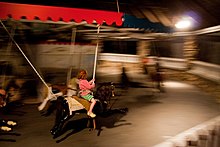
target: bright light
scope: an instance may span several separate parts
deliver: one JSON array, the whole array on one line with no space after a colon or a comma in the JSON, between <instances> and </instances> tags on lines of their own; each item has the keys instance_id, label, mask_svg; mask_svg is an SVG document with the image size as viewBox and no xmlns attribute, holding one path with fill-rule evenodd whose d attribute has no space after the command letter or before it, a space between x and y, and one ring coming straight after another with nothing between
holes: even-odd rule
<instances>
[{"instance_id":1,"label":"bright light","mask_svg":"<svg viewBox=\"0 0 220 147\"><path fill-rule=\"evenodd\" d=\"M165 87L179 88L192 88L193 86L188 84L177 82L171 81L167 81L165 82L164 83Z\"/></svg>"},{"instance_id":2,"label":"bright light","mask_svg":"<svg viewBox=\"0 0 220 147\"><path fill-rule=\"evenodd\" d=\"M188 19L184 19L180 21L175 24L175 27L179 29L183 29L188 28L191 26L191 21Z\"/></svg>"},{"instance_id":3,"label":"bright light","mask_svg":"<svg viewBox=\"0 0 220 147\"><path fill-rule=\"evenodd\" d=\"M131 37L127 36L115 36L117 37L112 37L110 38L121 39L129 39Z\"/></svg>"}]
</instances>

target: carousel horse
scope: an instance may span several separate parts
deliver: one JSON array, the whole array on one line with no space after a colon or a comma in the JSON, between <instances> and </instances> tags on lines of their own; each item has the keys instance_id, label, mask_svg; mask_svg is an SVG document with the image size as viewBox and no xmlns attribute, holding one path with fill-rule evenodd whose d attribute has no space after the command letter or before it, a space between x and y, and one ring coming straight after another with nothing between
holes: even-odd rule
<instances>
[{"instance_id":1,"label":"carousel horse","mask_svg":"<svg viewBox=\"0 0 220 147\"><path fill-rule=\"evenodd\" d=\"M54 125L50 131L53 136L54 134L54 137L60 134L64 125L66 121L73 117L76 113L83 109L84 110L88 111L90 106L90 102L78 96L67 97L63 96L59 96L56 101L56 116ZM114 94L115 87L112 82L109 82L105 83L101 83L98 87L94 93L94 98L96 99L96 103L95 106L93 110L96 115L101 115L107 113L111 108L113 104L111 101ZM89 118L89 121L90 123L92 119L93 125L93 129L95 129L95 118Z\"/></svg>"},{"instance_id":2,"label":"carousel horse","mask_svg":"<svg viewBox=\"0 0 220 147\"><path fill-rule=\"evenodd\" d=\"M13 126L17 125L16 121L15 123L14 121L1 119L0 122L0 130L5 131L11 131ZM6 103L7 99L7 94L5 90L4 89L0 89L0 108L2 108L6 106L7 102Z\"/></svg>"},{"instance_id":3,"label":"carousel horse","mask_svg":"<svg viewBox=\"0 0 220 147\"><path fill-rule=\"evenodd\" d=\"M23 106L21 98L22 94L21 91L21 87L20 82L18 85L16 81L17 80L10 80L9 82L2 87L0 89L1 98L0 105L1 111L5 114L22 115L25 113L22 111L13 111L15 107Z\"/></svg>"},{"instance_id":4,"label":"carousel horse","mask_svg":"<svg viewBox=\"0 0 220 147\"><path fill-rule=\"evenodd\" d=\"M18 124L14 121L10 120L6 120L2 118L0 118L0 136L9 135L15 136L19 136L21 134L10 132L11 131L12 131L14 126ZM0 88L0 111L7 105L6 98L7 100L6 96L7 94L5 90ZM14 142L17 140L12 139L8 139L8 136L7 139L1 137L0 140L1 141L5 141Z\"/></svg>"},{"instance_id":5,"label":"carousel horse","mask_svg":"<svg viewBox=\"0 0 220 147\"><path fill-rule=\"evenodd\" d=\"M45 92L46 96L40 106L38 106L38 110L41 111L46 108L47 108L46 106L52 102L50 101L54 101L57 100L57 97L65 95L69 96L76 95L77 91L77 83L76 78L73 78L69 81L68 86L67 86L63 84L52 84L54 85L49 84L46 86L49 86L43 89Z\"/></svg>"},{"instance_id":6,"label":"carousel horse","mask_svg":"<svg viewBox=\"0 0 220 147\"><path fill-rule=\"evenodd\" d=\"M76 95L76 91L78 90L71 88L68 86L61 84L52 84L54 85L49 85L49 88L44 89L46 95L42 103L38 106L38 110L43 114L41 115L47 116L51 114L54 110L55 108L56 110L56 105L58 97L70 97L74 95Z\"/></svg>"}]
</instances>

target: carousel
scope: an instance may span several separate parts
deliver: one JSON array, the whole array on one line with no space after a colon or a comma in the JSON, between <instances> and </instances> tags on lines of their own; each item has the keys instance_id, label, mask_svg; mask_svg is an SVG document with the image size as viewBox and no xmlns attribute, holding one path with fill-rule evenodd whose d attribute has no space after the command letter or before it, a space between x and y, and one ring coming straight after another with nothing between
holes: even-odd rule
<instances>
[{"instance_id":1,"label":"carousel","mask_svg":"<svg viewBox=\"0 0 220 147\"><path fill-rule=\"evenodd\" d=\"M123 13L95 10L80 9L59 7L45 6L22 4L0 2L0 10L1 8L0 21L1 25L5 32L8 36L9 42L7 46L11 50L12 46L15 46L20 53L39 79L44 90L44 95L37 109L40 111L49 111L51 105L54 104L56 108L56 116L54 126L51 130L51 134L56 138L62 131L62 129L66 121L72 117L81 110L88 111L91 103L88 101L81 98L78 94L78 85L74 74L74 77L72 71L77 71L83 68L90 72L90 78L95 79L100 36L100 31L113 31L117 28L109 27L112 25L121 26L123 22L122 19ZM21 32L27 29L27 30L34 29L29 26L39 25L40 24L48 24L57 26L59 27L52 28L54 32L61 30L70 30L71 36L68 50L69 50L68 60L64 59L69 63L60 65L66 68L67 73L66 82L62 85L47 82L45 78L42 75L39 67L35 66L32 59L22 47L24 45L19 45L20 41L17 41L16 32ZM94 97L97 102L94 110L97 115L102 115L109 113L115 100L111 99L114 97L114 83L110 82L105 82L103 83L99 83L97 87L94 91ZM92 49L89 49L91 53L90 58L86 60L82 63L83 52L81 51L74 57L75 50L74 49L76 44L75 40L78 32L93 32L96 31L96 38L93 38L93 44ZM6 107L11 100L10 93L2 87L1 94L1 107ZM6 120L2 118L1 129L4 131L9 131L13 130L9 126L17 125L16 121ZM96 128L95 118L88 117L88 127L92 123L92 129ZM128 109L120 109L120 113L126 113ZM30 48L29 44L25 44L26 47ZM5 83L5 78L3 78L2 83ZM89 67L84 65L88 63ZM87 48L84 52L88 52ZM81 31L76 29L81 28ZM84 28L91 28L87 30Z\"/></svg>"}]
</instances>

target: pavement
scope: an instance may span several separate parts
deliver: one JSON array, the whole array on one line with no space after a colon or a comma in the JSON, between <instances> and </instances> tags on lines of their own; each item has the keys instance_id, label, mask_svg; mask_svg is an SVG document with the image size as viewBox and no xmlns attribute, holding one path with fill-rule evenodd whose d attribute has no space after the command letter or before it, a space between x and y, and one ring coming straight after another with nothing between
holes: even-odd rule
<instances>
[{"instance_id":1,"label":"pavement","mask_svg":"<svg viewBox=\"0 0 220 147\"><path fill-rule=\"evenodd\" d=\"M133 75L132 81L128 89L123 89L117 86L116 91L116 96L117 100L111 109L128 108L128 113L118 113L117 111L106 117L97 117L97 130L91 130L86 127L87 120L86 114L78 114L69 120L64 127L64 132L59 137L55 138L49 133L53 125L55 117L55 112L48 116L42 116L41 114L37 109L38 104L26 104L12 108L11 113L7 114L0 113L0 117L9 120L15 120L18 124L14 127L12 131L8 133L4 132L0 132L0 147L19 147L23 146L30 147L69 147L73 146L82 147L112 147L116 146L125 147L151 147L161 143L178 134L220 115L220 105L213 96L203 91L192 85L182 82L165 80L163 87L163 91L161 92L153 88L151 83L147 81L144 77ZM113 74L111 75L97 75L97 82L112 81L116 83L120 82L120 75Z\"/></svg>"}]
</instances>

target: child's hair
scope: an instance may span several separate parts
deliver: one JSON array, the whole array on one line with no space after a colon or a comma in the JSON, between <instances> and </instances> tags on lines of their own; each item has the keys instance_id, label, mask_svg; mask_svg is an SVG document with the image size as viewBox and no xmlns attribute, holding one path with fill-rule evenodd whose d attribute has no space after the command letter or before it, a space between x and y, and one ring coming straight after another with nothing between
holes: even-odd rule
<instances>
[{"instance_id":1,"label":"child's hair","mask_svg":"<svg viewBox=\"0 0 220 147\"><path fill-rule=\"evenodd\" d=\"M83 69L79 71L77 77L79 79L86 79L87 77L87 71Z\"/></svg>"}]
</instances>

